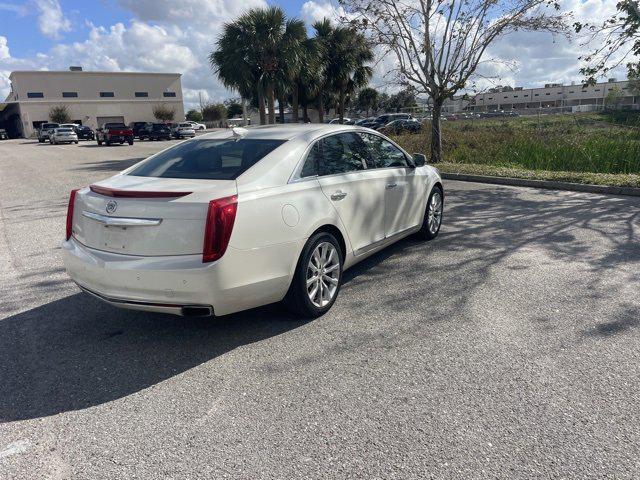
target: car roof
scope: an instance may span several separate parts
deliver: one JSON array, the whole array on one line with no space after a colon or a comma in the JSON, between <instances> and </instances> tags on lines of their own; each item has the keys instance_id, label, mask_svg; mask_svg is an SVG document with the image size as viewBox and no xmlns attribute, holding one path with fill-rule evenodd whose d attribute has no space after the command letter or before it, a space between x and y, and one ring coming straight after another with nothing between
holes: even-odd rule
<instances>
[{"instance_id":1,"label":"car roof","mask_svg":"<svg viewBox=\"0 0 640 480\"><path fill-rule=\"evenodd\" d=\"M317 136L344 131L361 131L363 127L350 125L336 124L278 124L276 125L268 125L241 127L241 134L243 138L252 139L272 139L287 140L306 135ZM200 139L207 139L226 138L232 135L232 129L208 133L197 137Z\"/></svg>"}]
</instances>

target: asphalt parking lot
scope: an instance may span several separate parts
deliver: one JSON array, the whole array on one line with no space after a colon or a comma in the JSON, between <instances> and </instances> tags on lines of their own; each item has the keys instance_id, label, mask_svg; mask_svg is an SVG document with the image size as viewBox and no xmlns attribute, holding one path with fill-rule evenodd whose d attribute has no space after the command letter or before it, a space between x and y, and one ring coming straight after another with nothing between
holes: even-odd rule
<instances>
[{"instance_id":1,"label":"asphalt parking lot","mask_svg":"<svg viewBox=\"0 0 640 480\"><path fill-rule=\"evenodd\" d=\"M22 139L0 143L0 478L41 479L205 478L280 479L307 478L463 478L640 478L640 199L446 181L445 217L440 237L426 244L409 238L351 269L334 309L318 320L300 324L274 305L218 319L192 319L117 310L80 293L65 275L59 254L69 191L120 171L169 143L159 142L97 148L94 142L56 147Z\"/></svg>"}]
</instances>

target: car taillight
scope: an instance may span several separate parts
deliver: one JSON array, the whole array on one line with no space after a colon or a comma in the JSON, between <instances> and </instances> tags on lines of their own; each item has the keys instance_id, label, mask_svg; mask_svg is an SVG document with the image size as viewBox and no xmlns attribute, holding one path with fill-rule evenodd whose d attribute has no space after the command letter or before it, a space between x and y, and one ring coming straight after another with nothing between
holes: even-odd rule
<instances>
[{"instance_id":1,"label":"car taillight","mask_svg":"<svg viewBox=\"0 0 640 480\"><path fill-rule=\"evenodd\" d=\"M236 195L210 201L207 214L203 250L203 263L211 262L220 259L224 254L228 245L234 224L237 208L237 197Z\"/></svg>"},{"instance_id":2,"label":"car taillight","mask_svg":"<svg viewBox=\"0 0 640 480\"><path fill-rule=\"evenodd\" d=\"M66 221L66 239L67 241L71 238L72 234L73 221L74 207L76 195L79 190L80 189L76 189L71 191L68 205Z\"/></svg>"}]
</instances>

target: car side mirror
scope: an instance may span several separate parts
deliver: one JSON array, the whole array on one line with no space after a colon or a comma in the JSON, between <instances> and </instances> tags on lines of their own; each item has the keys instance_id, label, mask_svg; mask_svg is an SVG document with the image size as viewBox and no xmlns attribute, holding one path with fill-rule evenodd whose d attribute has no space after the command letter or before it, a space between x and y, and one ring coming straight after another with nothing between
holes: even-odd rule
<instances>
[{"instance_id":1,"label":"car side mirror","mask_svg":"<svg viewBox=\"0 0 640 480\"><path fill-rule=\"evenodd\" d=\"M427 162L427 157L423 154L417 153L415 153L412 155L415 166L418 167L424 166Z\"/></svg>"}]
</instances>

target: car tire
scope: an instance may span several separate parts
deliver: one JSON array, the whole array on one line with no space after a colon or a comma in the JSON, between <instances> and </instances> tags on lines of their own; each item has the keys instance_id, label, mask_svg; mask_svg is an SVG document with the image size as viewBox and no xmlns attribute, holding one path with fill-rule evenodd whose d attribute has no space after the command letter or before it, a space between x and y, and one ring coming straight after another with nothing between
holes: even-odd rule
<instances>
[{"instance_id":1,"label":"car tire","mask_svg":"<svg viewBox=\"0 0 640 480\"><path fill-rule=\"evenodd\" d=\"M79 142L77 141L73 142L77 145Z\"/></svg>"},{"instance_id":2,"label":"car tire","mask_svg":"<svg viewBox=\"0 0 640 480\"><path fill-rule=\"evenodd\" d=\"M104 142L107 147L111 146L111 141L107 139L106 138L105 142Z\"/></svg>"},{"instance_id":3,"label":"car tire","mask_svg":"<svg viewBox=\"0 0 640 480\"><path fill-rule=\"evenodd\" d=\"M429 196L426 207L422 225L418 233L419 237L425 240L431 240L437 237L442 223L444 198L442 189L440 186L436 185L432 190Z\"/></svg>"},{"instance_id":4,"label":"car tire","mask_svg":"<svg viewBox=\"0 0 640 480\"><path fill-rule=\"evenodd\" d=\"M132 138L131 140L128 140L128 143L130 146L133 145L134 142Z\"/></svg>"},{"instance_id":5,"label":"car tire","mask_svg":"<svg viewBox=\"0 0 640 480\"><path fill-rule=\"evenodd\" d=\"M344 254L337 239L331 234L327 232L318 232L309 239L305 245L299 258L291 284L283 302L286 308L297 316L304 318L316 318L327 312L335 302L340 291L344 261Z\"/></svg>"},{"instance_id":6,"label":"car tire","mask_svg":"<svg viewBox=\"0 0 640 480\"><path fill-rule=\"evenodd\" d=\"M102 146L103 141L102 143L102 141L98 139L97 142L97 144L98 146Z\"/></svg>"},{"instance_id":7,"label":"car tire","mask_svg":"<svg viewBox=\"0 0 640 480\"><path fill-rule=\"evenodd\" d=\"M39 137L38 142L40 143L44 143L44 139L40 139Z\"/></svg>"}]
</instances>

